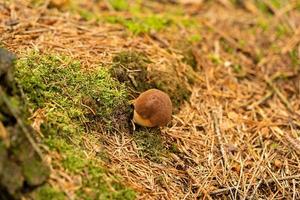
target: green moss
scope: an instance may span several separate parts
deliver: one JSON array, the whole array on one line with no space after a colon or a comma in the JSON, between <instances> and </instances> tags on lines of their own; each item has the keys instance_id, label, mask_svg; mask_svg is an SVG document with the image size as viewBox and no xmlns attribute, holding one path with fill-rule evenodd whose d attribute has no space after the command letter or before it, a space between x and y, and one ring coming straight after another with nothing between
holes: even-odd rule
<instances>
[{"instance_id":1,"label":"green moss","mask_svg":"<svg viewBox=\"0 0 300 200\"><path fill-rule=\"evenodd\" d=\"M272 149L278 149L278 147L281 146L277 143L276 142L272 142L270 146Z\"/></svg>"},{"instance_id":2,"label":"green moss","mask_svg":"<svg viewBox=\"0 0 300 200\"><path fill-rule=\"evenodd\" d=\"M17 64L16 79L24 92L30 108L34 110L41 108L45 109L47 123L44 124L43 129L48 133L57 134L57 133L66 135L79 133L83 131L84 124L90 121L90 116L97 117L104 122L110 123L113 114L119 106L127 102L127 94L124 86L113 80L110 76L109 72L105 68L101 67L91 72L83 72L80 68L80 63L64 56L54 55L41 55L36 52L32 52L25 58L20 59ZM97 115L94 116L91 110Z\"/></svg>"},{"instance_id":3,"label":"green moss","mask_svg":"<svg viewBox=\"0 0 300 200\"><path fill-rule=\"evenodd\" d=\"M254 1L258 9L263 13L267 14L271 14L272 12L272 11L267 4L263 1L259 0L256 0ZM288 0L269 0L268 2L270 6L274 7L276 9L280 9L287 5L287 4L291 2Z\"/></svg>"},{"instance_id":4,"label":"green moss","mask_svg":"<svg viewBox=\"0 0 300 200\"><path fill-rule=\"evenodd\" d=\"M171 20L163 16L157 15L148 15L150 16L141 17L135 16L129 19L126 19L123 17L110 16L106 17L106 21L110 22L111 23L117 23L122 25L128 29L128 30L134 34L137 34L148 33L152 31L159 31L163 29L171 24Z\"/></svg>"},{"instance_id":5,"label":"green moss","mask_svg":"<svg viewBox=\"0 0 300 200\"><path fill-rule=\"evenodd\" d=\"M80 172L87 164L86 160L85 160L78 156L73 154L67 154L67 155L63 161L62 163L64 167L65 168L69 170L69 171L76 172Z\"/></svg>"},{"instance_id":6,"label":"green moss","mask_svg":"<svg viewBox=\"0 0 300 200\"><path fill-rule=\"evenodd\" d=\"M137 130L134 134L134 140L139 148L139 152L141 156L146 157L153 161L157 162L161 162L161 158L166 155L167 151L166 147L165 142L161 136L159 129L144 128L140 128L140 130Z\"/></svg>"},{"instance_id":7,"label":"green moss","mask_svg":"<svg viewBox=\"0 0 300 200\"><path fill-rule=\"evenodd\" d=\"M263 13L270 14L270 11L268 7L263 1L259 0L256 0L254 1L258 9Z\"/></svg>"},{"instance_id":8,"label":"green moss","mask_svg":"<svg viewBox=\"0 0 300 200\"><path fill-rule=\"evenodd\" d=\"M270 0L270 2L272 5L273 6L277 9L278 9L282 8L288 4L292 3L291 2L290 0Z\"/></svg>"},{"instance_id":9,"label":"green moss","mask_svg":"<svg viewBox=\"0 0 300 200\"><path fill-rule=\"evenodd\" d=\"M169 151L175 154L179 154L180 152L180 151L176 143L172 143L168 149Z\"/></svg>"},{"instance_id":10,"label":"green moss","mask_svg":"<svg viewBox=\"0 0 300 200\"><path fill-rule=\"evenodd\" d=\"M94 20L99 21L101 17L100 16L100 11L99 13L96 7L94 7L90 8L85 5L81 5L81 2L79 1L70 1L68 5L66 6L66 10L68 10L75 14L79 14L83 20L90 21L90 20Z\"/></svg>"},{"instance_id":11,"label":"green moss","mask_svg":"<svg viewBox=\"0 0 300 200\"><path fill-rule=\"evenodd\" d=\"M266 31L269 29L269 22L270 21L266 20L266 18L259 18L257 21L257 28L258 26L261 30Z\"/></svg>"},{"instance_id":12,"label":"green moss","mask_svg":"<svg viewBox=\"0 0 300 200\"><path fill-rule=\"evenodd\" d=\"M95 13L87 9L83 8L80 8L80 7L76 9L79 14L84 20L88 21L92 20L96 20L98 21L100 17Z\"/></svg>"},{"instance_id":13,"label":"green moss","mask_svg":"<svg viewBox=\"0 0 300 200\"><path fill-rule=\"evenodd\" d=\"M241 46L239 47L243 47L242 48L246 46L247 44L246 40L240 39L238 42L238 44Z\"/></svg>"},{"instance_id":14,"label":"green moss","mask_svg":"<svg viewBox=\"0 0 300 200\"><path fill-rule=\"evenodd\" d=\"M187 64L191 66L193 70L196 70L197 66L197 62L193 52L193 47L194 49L196 45L194 45L200 41L201 41L201 36L198 34L194 34L187 38L182 40L183 41L179 41L175 47L176 48L182 51L183 58L182 61Z\"/></svg>"},{"instance_id":15,"label":"green moss","mask_svg":"<svg viewBox=\"0 0 300 200\"><path fill-rule=\"evenodd\" d=\"M82 143L83 138L95 140L97 139L90 136L91 132L86 133L85 126L97 127L100 122L102 128L109 130L110 126L117 127L114 123L119 124L128 122L129 116L121 117L124 113L128 102L127 93L125 86L114 80L107 69L101 66L94 70L89 72L81 70L79 61L75 61L68 57L60 55L43 55L36 52L31 52L26 57L22 58L17 62L16 73L16 80L23 91L27 102L27 106L33 110L39 109L43 109L45 113L45 121L42 126L42 131L45 136L43 143L48 146L51 151L56 151L60 154L62 159L60 164L70 175L80 175L85 174L84 183L77 193L84 199L118 199L120 195L127 195L130 199L134 199L135 194L132 190L125 187L117 177L112 179L108 177L108 171L102 168L102 164L101 157L88 157L84 154L85 149ZM42 197L44 195L50 198L56 194L47 188L37 193ZM35 167L29 165L24 169L29 178L32 173ZM120 184L118 188L113 187L116 184ZM53 162L54 167L58 165ZM90 195L89 188L92 192Z\"/></svg>"},{"instance_id":16,"label":"green moss","mask_svg":"<svg viewBox=\"0 0 300 200\"><path fill-rule=\"evenodd\" d=\"M33 199L38 200L66 200L67 198L63 193L55 189L48 185L43 185L45 186L40 187L36 190L32 196L33 196Z\"/></svg>"},{"instance_id":17,"label":"green moss","mask_svg":"<svg viewBox=\"0 0 300 200\"><path fill-rule=\"evenodd\" d=\"M184 56L182 61L189 65L195 70L196 70L197 66L197 62L195 56L194 56L192 48L187 48L183 53ZM194 82L192 81L192 79L190 83Z\"/></svg>"},{"instance_id":18,"label":"green moss","mask_svg":"<svg viewBox=\"0 0 300 200\"><path fill-rule=\"evenodd\" d=\"M145 34L153 32L157 32L162 31L168 27L172 27L173 24L176 30L178 26L188 28L199 28L199 22L195 19L186 15L184 15L184 11L176 6L176 9L170 10L168 12L157 14L157 11L147 8L143 7L142 0L138 0L131 3L129 7L125 9L128 10L125 17L124 15L113 15L103 16L105 22L120 24L126 28L132 33L136 35L141 34Z\"/></svg>"},{"instance_id":19,"label":"green moss","mask_svg":"<svg viewBox=\"0 0 300 200\"><path fill-rule=\"evenodd\" d=\"M289 55L291 60L292 66L294 69L299 70L300 68L300 56L297 51L298 50L294 50L290 52Z\"/></svg>"},{"instance_id":20,"label":"green moss","mask_svg":"<svg viewBox=\"0 0 300 200\"><path fill-rule=\"evenodd\" d=\"M235 64L231 66L233 71L236 75L237 77L241 77L241 78L246 76L246 72L244 68L244 67L239 64Z\"/></svg>"},{"instance_id":21,"label":"green moss","mask_svg":"<svg viewBox=\"0 0 300 200\"><path fill-rule=\"evenodd\" d=\"M194 34L192 35L188 38L188 40L189 42L194 43L200 42L202 39L201 35L199 34Z\"/></svg>"},{"instance_id":22,"label":"green moss","mask_svg":"<svg viewBox=\"0 0 300 200\"><path fill-rule=\"evenodd\" d=\"M127 188L120 182L119 178L115 177L108 177L108 171L101 167L101 164L98 159L88 159L81 149L70 144L65 141L67 140L60 138L49 138L45 141L49 148L53 151L54 150L58 151L63 158L62 163L64 168L70 173L75 174L85 173L82 186L77 192L77 196L81 199L135 199L136 193L132 190Z\"/></svg>"},{"instance_id":23,"label":"green moss","mask_svg":"<svg viewBox=\"0 0 300 200\"><path fill-rule=\"evenodd\" d=\"M173 108L175 112L179 110L180 105L190 97L191 93L186 87L182 81L176 77L172 77L171 75L160 73L158 72L157 78L154 82L157 88L161 90L166 92L170 97L172 101L173 105ZM160 79L159 81L158 77L162 77L165 76L164 79Z\"/></svg>"},{"instance_id":24,"label":"green moss","mask_svg":"<svg viewBox=\"0 0 300 200\"><path fill-rule=\"evenodd\" d=\"M287 27L287 26L283 24L279 24L276 28L276 33L277 37L280 37L288 35L290 32L289 27Z\"/></svg>"},{"instance_id":25,"label":"green moss","mask_svg":"<svg viewBox=\"0 0 300 200\"><path fill-rule=\"evenodd\" d=\"M190 28L197 27L199 24L195 19L191 18L184 18L180 17L173 20L177 20L175 21L180 23L178 24L182 24L185 28Z\"/></svg>"},{"instance_id":26,"label":"green moss","mask_svg":"<svg viewBox=\"0 0 300 200\"><path fill-rule=\"evenodd\" d=\"M27 183L28 184L32 186L39 185L42 183L49 177L50 171L48 167L38 159L33 157L34 158L28 159L26 159L22 164L22 168L25 179Z\"/></svg>"},{"instance_id":27,"label":"green moss","mask_svg":"<svg viewBox=\"0 0 300 200\"><path fill-rule=\"evenodd\" d=\"M128 2L126 1L128 0L108 0L108 1L113 8L117 11L121 11L128 10L129 6Z\"/></svg>"},{"instance_id":28,"label":"green moss","mask_svg":"<svg viewBox=\"0 0 300 200\"><path fill-rule=\"evenodd\" d=\"M49 137L44 141L46 145L47 144L52 151L58 151L62 156L63 157L62 164L64 168L73 173L78 173L84 169L88 164L88 161L84 155L82 149L80 149L80 147L69 144L65 139L61 138L51 137Z\"/></svg>"},{"instance_id":29,"label":"green moss","mask_svg":"<svg viewBox=\"0 0 300 200\"><path fill-rule=\"evenodd\" d=\"M126 86L131 88L136 91L141 92L151 88L151 85L148 83L147 78L148 75L147 70L147 64L150 62L148 58L142 53L141 53L134 51L125 51L118 53L113 59L113 64L110 70L112 76L116 78L119 82L127 84L126 85Z\"/></svg>"},{"instance_id":30,"label":"green moss","mask_svg":"<svg viewBox=\"0 0 300 200\"><path fill-rule=\"evenodd\" d=\"M212 62L217 65L223 64L222 63L222 61L220 57L219 56L219 55L214 54L210 54L209 57Z\"/></svg>"},{"instance_id":31,"label":"green moss","mask_svg":"<svg viewBox=\"0 0 300 200\"><path fill-rule=\"evenodd\" d=\"M107 181L107 176L105 179L104 173L102 169L97 167L94 165L90 165L88 169L88 173L86 177L83 181L83 183L85 187L77 191L78 198L79 197L83 199L112 199L119 200L117 199L131 200L136 198L136 193L129 189L127 189L121 184L113 179L114 178L110 179L110 183L111 187L108 187L107 183L104 181Z\"/></svg>"},{"instance_id":32,"label":"green moss","mask_svg":"<svg viewBox=\"0 0 300 200\"><path fill-rule=\"evenodd\" d=\"M147 64L151 62L145 54L140 53L133 51L128 52L124 51L117 54L113 59L113 63L111 69L112 76L119 80L120 83L125 83L129 89L130 87L131 95L135 97L140 93L148 89L152 88L156 88L161 90L165 92L170 95L175 111L179 108L183 101L188 99L190 95L190 91L186 87L183 80L180 79L171 65L168 72L156 70L147 71ZM187 78L193 83L192 77L189 77L193 74L188 72Z\"/></svg>"},{"instance_id":33,"label":"green moss","mask_svg":"<svg viewBox=\"0 0 300 200\"><path fill-rule=\"evenodd\" d=\"M236 49L234 48L224 40L223 41L221 38L220 43L226 52L230 54L234 54L236 51Z\"/></svg>"}]
</instances>

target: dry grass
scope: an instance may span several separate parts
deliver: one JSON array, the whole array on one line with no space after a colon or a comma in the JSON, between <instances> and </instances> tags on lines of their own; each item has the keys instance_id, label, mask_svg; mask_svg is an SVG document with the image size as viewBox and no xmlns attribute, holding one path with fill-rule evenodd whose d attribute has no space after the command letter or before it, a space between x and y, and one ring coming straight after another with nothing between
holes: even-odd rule
<instances>
[{"instance_id":1,"label":"dry grass","mask_svg":"<svg viewBox=\"0 0 300 200\"><path fill-rule=\"evenodd\" d=\"M126 182L139 193L138 199L263 199L300 199L300 149L299 145L300 129L300 83L299 66L293 66L289 54L293 51L300 55L300 11L295 7L297 0L281 8L270 7L273 14L268 16L267 31L256 28L264 16L250 1L242 8L238 8L229 3L204 3L198 6L200 11L195 14L195 6L188 5L184 7L186 13L194 17L202 28L198 30L187 30L180 26L174 35L172 28L156 33L155 39L147 34L138 36L129 34L122 26L80 20L79 16L48 9L44 6L32 10L25 1L14 1L10 3L0 3L0 39L5 46L21 57L27 49L38 49L43 52L53 52L66 54L81 61L84 67L88 69L100 63L110 63L114 53L124 50L132 49L145 52L153 62L148 68L175 66L179 74L184 75L185 64L181 62L182 52L175 48L177 41L197 31L201 34L202 40L193 46L193 53L197 62L197 75L200 79L189 89L193 92L189 100L182 105L180 112L174 115L171 126L162 130L163 137L169 144L174 143L178 148L178 153L171 153L159 163L157 163L139 155L137 146L129 133L120 132L114 135L98 132L99 137L106 141L105 146L111 160L107 165L125 178ZM290 30L283 36L276 35L276 27L283 24Z\"/></svg>"}]
</instances>

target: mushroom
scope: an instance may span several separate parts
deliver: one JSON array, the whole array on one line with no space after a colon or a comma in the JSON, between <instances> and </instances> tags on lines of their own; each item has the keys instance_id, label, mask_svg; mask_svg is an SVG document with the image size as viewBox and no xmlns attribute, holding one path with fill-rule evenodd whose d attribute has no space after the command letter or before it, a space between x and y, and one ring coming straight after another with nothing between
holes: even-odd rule
<instances>
[{"instance_id":1,"label":"mushroom","mask_svg":"<svg viewBox=\"0 0 300 200\"><path fill-rule=\"evenodd\" d=\"M159 126L159 127L167 125L167 123L171 120L172 112L172 103L169 96L165 93L157 89L150 89L140 94L138 98L135 99L133 103L134 107L134 109L133 122L139 125L147 127L155 127Z\"/></svg>"}]
</instances>

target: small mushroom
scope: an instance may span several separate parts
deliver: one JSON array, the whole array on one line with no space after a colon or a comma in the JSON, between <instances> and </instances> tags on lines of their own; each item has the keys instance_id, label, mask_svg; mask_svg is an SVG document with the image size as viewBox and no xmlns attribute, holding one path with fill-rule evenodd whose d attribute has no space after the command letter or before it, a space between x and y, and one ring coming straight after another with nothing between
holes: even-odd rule
<instances>
[{"instance_id":1,"label":"small mushroom","mask_svg":"<svg viewBox=\"0 0 300 200\"><path fill-rule=\"evenodd\" d=\"M150 89L140 94L138 98L134 100L134 111L133 120L136 124L147 127L155 127L159 126L159 127L167 125L170 120L171 120L172 112L172 103L169 96L165 93L157 89Z\"/></svg>"}]
</instances>

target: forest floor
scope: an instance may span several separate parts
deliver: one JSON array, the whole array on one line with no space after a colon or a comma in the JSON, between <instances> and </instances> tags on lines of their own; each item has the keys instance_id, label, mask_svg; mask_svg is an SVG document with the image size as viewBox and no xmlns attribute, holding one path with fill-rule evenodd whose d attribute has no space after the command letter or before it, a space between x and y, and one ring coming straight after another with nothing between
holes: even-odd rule
<instances>
[{"instance_id":1,"label":"forest floor","mask_svg":"<svg viewBox=\"0 0 300 200\"><path fill-rule=\"evenodd\" d=\"M173 1L169 0L153 1L140 0L74 1L52 0L48 1L2 0L0 4L0 45L17 55L16 68L16 78L30 113L29 121L37 133L34 138L51 170L47 183L35 190L23 192L23 199L224 199L300 199L300 5L300 0L231 1L227 0L205 1ZM158 129L134 128L130 120L133 109L128 102L144 90L155 86L171 95L174 107L172 121L168 126Z\"/></svg>"}]
</instances>

